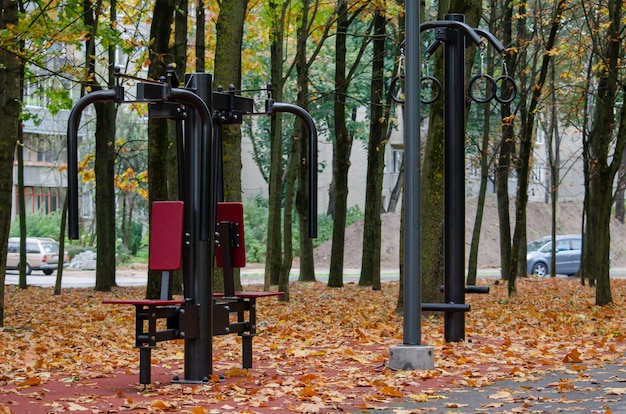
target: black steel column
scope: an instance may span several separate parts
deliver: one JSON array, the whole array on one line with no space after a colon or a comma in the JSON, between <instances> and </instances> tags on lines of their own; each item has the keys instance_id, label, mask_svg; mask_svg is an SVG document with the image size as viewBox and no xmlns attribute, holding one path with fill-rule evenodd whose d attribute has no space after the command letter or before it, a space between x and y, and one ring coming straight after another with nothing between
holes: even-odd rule
<instances>
[{"instance_id":1,"label":"black steel column","mask_svg":"<svg viewBox=\"0 0 626 414\"><path fill-rule=\"evenodd\" d=\"M213 330L212 301L213 262L215 231L215 184L212 176L213 156L213 130L210 113L212 75L203 73L196 73L186 80L195 92L175 88L171 92L172 98L180 102L194 106L193 110L188 111L185 127L185 222L183 274L185 299L191 304L199 307L198 334L197 338L185 338L184 382L206 382L212 372L212 334Z\"/></svg>"},{"instance_id":2,"label":"black steel column","mask_svg":"<svg viewBox=\"0 0 626 414\"><path fill-rule=\"evenodd\" d=\"M420 187L421 183L420 156L420 54L421 47L420 38L419 2L409 0L405 2L406 52L406 75L405 79L406 97L404 117L404 150L405 164L404 213L404 244L405 248L404 259L404 326L403 341L404 345L421 345L421 263L420 226L421 220Z\"/></svg>"},{"instance_id":3,"label":"black steel column","mask_svg":"<svg viewBox=\"0 0 626 414\"><path fill-rule=\"evenodd\" d=\"M444 234L445 280L445 304L465 304L464 278L465 246L465 175L464 140L465 110L464 106L465 92L465 32L460 28L448 27L445 45L444 63L445 67L444 98L444 137L445 167L444 171L445 191L444 214L445 230ZM444 336L447 342L464 340L465 332L465 312L445 312ZM464 22L464 14L450 14L445 16L445 20Z\"/></svg>"}]
</instances>

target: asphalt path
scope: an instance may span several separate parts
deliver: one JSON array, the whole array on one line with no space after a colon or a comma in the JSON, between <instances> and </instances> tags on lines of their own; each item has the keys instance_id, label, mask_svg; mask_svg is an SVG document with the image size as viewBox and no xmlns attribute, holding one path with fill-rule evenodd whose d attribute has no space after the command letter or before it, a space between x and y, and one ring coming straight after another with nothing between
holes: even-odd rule
<instances>
[{"instance_id":1,"label":"asphalt path","mask_svg":"<svg viewBox=\"0 0 626 414\"><path fill-rule=\"evenodd\" d=\"M95 270L83 270L65 269L62 278L62 288L83 288L95 286ZM116 282L118 286L145 286L147 282L147 271L143 269L119 269L116 273ZM257 264L241 269L241 279L243 285L256 284L263 284L264 267ZM31 286L50 287L55 285L56 279L56 272L49 276L43 275L43 273L34 271L31 275L27 276L27 284ZM381 273L381 282L399 280L399 269L383 269ZM478 269L477 278L495 279L500 277L500 269ZM360 269L344 269L344 283L358 282L360 275ZM7 271L5 278L5 285L17 285L19 281L18 271ZM327 283L328 279L329 269L316 269L316 281ZM612 268L611 273L611 278L626 278L626 268ZM297 281L299 276L299 268L293 268L290 274L290 281Z\"/></svg>"},{"instance_id":2,"label":"asphalt path","mask_svg":"<svg viewBox=\"0 0 626 414\"><path fill-rule=\"evenodd\" d=\"M497 381L490 386L478 388L455 388L442 393L438 397L429 398L422 401L413 400L390 404L388 408L374 411L378 414L441 413L449 414L464 413L486 414L491 413L530 413L541 414L545 413L618 414L626 414L626 361L623 357L612 363L608 363L599 367L590 367L584 371L565 369L552 371L531 380L513 380Z\"/></svg>"},{"instance_id":3,"label":"asphalt path","mask_svg":"<svg viewBox=\"0 0 626 414\"><path fill-rule=\"evenodd\" d=\"M82 270L64 269L62 279L62 288L70 288L91 287L95 286L95 270ZM147 282L147 270L120 269L116 273L116 282L118 286L145 286ZM241 268L241 279L243 285L259 284L263 284L264 278L264 268L258 265L254 265L249 268ZM54 286L56 282L56 272L49 276L43 275L43 273L34 271L31 275L27 276L27 284L31 286L47 287ZM348 269L344 271L344 283L358 282L360 271L359 269ZM393 281L399 279L399 270L381 270L381 281ZM5 279L5 285L17 285L19 281L19 276L17 271L7 271ZM316 270L316 280L320 282L327 282L329 273L328 269ZM299 269L293 268L290 274L290 281L297 281L299 276Z\"/></svg>"}]
</instances>

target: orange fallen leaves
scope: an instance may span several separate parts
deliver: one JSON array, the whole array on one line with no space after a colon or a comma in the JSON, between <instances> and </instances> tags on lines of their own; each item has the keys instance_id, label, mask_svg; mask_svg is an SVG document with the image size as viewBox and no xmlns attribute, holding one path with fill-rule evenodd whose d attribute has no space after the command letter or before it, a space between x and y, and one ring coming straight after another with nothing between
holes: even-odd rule
<instances>
[{"instance_id":1,"label":"orange fallen leaves","mask_svg":"<svg viewBox=\"0 0 626 414\"><path fill-rule=\"evenodd\" d=\"M506 285L492 285L490 294L466 296L472 311L466 315L466 342L446 343L443 334L443 318L438 315L423 318L422 341L434 347L435 369L430 371L394 372L385 367L389 347L402 343L402 318L394 313L397 297L397 283L386 283L380 292L350 284L341 289L330 289L319 283L296 283L290 288L291 303L284 303L269 299L258 302L258 332L253 348L254 368L247 370L240 369L241 349L238 336L221 336L214 339L214 373L207 384L170 384L166 379L145 389L134 387L138 380L138 353L134 346L134 313L132 309L101 304L103 299L143 297L143 288L121 288L109 293L95 292L89 289L64 290L61 296L53 296L50 289L32 288L22 291L10 285L6 289L5 328L0 328L0 414L23 412L16 396L68 411L82 407L106 407L113 411L210 413L214 410L245 412L299 411L304 412L350 411L399 399L428 401L452 386L483 387L499 379L526 381L547 370L565 368L582 373L589 367L613 360L626 351L626 313L622 311L626 296L626 280L611 281L615 305L600 308L594 305L594 291L572 279L518 280L518 296L507 298ZM168 375L182 375L184 348L181 340L159 344L152 356L153 365ZM99 381L125 376L128 387L105 389ZM55 384L69 393L64 399L52 402L48 389ZM503 390L490 395L494 408L512 395ZM554 386L565 393L568 389L568 382L560 382ZM610 393L623 395L625 388L612 388Z\"/></svg>"},{"instance_id":2,"label":"orange fallen leaves","mask_svg":"<svg viewBox=\"0 0 626 414\"><path fill-rule=\"evenodd\" d=\"M574 348L564 356L563 361L563 362L570 363L578 363L582 362L581 355L578 349Z\"/></svg>"}]
</instances>

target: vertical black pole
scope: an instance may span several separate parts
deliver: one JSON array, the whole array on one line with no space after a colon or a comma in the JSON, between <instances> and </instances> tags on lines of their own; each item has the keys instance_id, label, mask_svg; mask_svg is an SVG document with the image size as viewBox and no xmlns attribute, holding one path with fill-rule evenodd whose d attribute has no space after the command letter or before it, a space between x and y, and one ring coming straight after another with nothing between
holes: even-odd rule
<instances>
[{"instance_id":1,"label":"vertical black pole","mask_svg":"<svg viewBox=\"0 0 626 414\"><path fill-rule=\"evenodd\" d=\"M421 344L421 250L420 241L421 225L420 212L420 69L420 2L416 0L406 0L405 5L405 52L406 57L404 131L405 180L403 197L404 219L404 248L403 335L403 345L389 347L389 368L396 370L426 370L434 368L433 347Z\"/></svg>"},{"instance_id":2,"label":"vertical black pole","mask_svg":"<svg viewBox=\"0 0 626 414\"><path fill-rule=\"evenodd\" d=\"M465 194L464 123L465 115L464 102L465 94L465 33L459 28L451 28L447 29L444 59L445 70L444 97L444 136L445 166L444 170L445 200L444 216L445 228L444 238L445 274L445 303L465 304L464 274L465 248ZM444 337L447 342L456 342L465 338L465 312L445 312L445 320ZM445 16L445 20L464 22L464 14L450 14Z\"/></svg>"},{"instance_id":3,"label":"vertical black pole","mask_svg":"<svg viewBox=\"0 0 626 414\"><path fill-rule=\"evenodd\" d=\"M404 260L404 323L403 344L408 345L421 345L421 285L420 204L420 74L420 31L419 2L414 0L407 0L405 4L406 56L406 73L405 82L406 94L404 128L405 184L404 195L404 243L405 247Z\"/></svg>"},{"instance_id":4,"label":"vertical black pole","mask_svg":"<svg viewBox=\"0 0 626 414\"><path fill-rule=\"evenodd\" d=\"M185 125L185 228L183 273L185 299L199 308L198 334L196 338L185 339L184 382L206 382L212 372L212 344L213 322L212 314L213 264L215 233L215 216L216 212L215 195L216 184L213 177L214 153L213 128L210 115L212 75L196 72L186 83L190 83L195 93L184 90L173 89L170 96L175 100L185 103L191 103L196 111L189 110Z\"/></svg>"}]
</instances>

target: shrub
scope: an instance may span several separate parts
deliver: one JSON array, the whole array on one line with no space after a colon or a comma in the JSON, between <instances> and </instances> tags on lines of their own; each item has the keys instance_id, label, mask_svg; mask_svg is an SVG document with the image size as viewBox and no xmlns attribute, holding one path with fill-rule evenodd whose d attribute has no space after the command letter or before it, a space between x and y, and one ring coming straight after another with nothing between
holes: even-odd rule
<instances>
[{"instance_id":1,"label":"shrub","mask_svg":"<svg viewBox=\"0 0 626 414\"><path fill-rule=\"evenodd\" d=\"M259 195L254 198L248 199L244 203L245 238L246 248L246 261L252 263L257 263L264 262L267 249L267 232L268 200ZM313 242L313 246L316 247L328 240L332 237L333 220L331 216L323 214L318 216L318 236ZM362 219L364 215L358 206L353 206L347 211L346 227ZM295 257L299 256L299 233L297 222L293 222L293 253ZM295 221L297 216L295 212L293 215Z\"/></svg>"},{"instance_id":2,"label":"shrub","mask_svg":"<svg viewBox=\"0 0 626 414\"><path fill-rule=\"evenodd\" d=\"M57 240L59 239L61 223L61 214L56 212L48 214L27 214L26 219L27 237L48 237ZM11 222L10 237L20 237L19 218L17 218Z\"/></svg>"}]
</instances>

